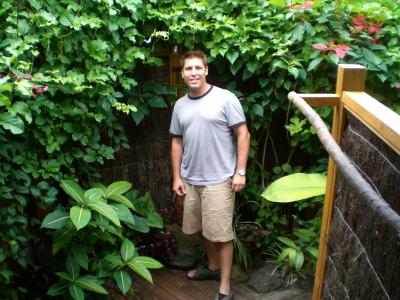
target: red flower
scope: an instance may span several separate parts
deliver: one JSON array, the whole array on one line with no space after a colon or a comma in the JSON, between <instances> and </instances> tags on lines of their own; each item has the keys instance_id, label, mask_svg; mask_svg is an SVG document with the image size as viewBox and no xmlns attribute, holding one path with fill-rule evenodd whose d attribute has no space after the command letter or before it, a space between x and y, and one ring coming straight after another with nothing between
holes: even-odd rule
<instances>
[{"instance_id":1,"label":"red flower","mask_svg":"<svg viewBox=\"0 0 400 300\"><path fill-rule=\"evenodd\" d=\"M363 25L363 23L364 23L366 19L365 17L360 15L356 15L352 21L353 24L356 25Z\"/></svg>"},{"instance_id":2,"label":"red flower","mask_svg":"<svg viewBox=\"0 0 400 300\"><path fill-rule=\"evenodd\" d=\"M361 31L367 28L368 28L368 26L362 25L358 25L354 28L357 30L360 30Z\"/></svg>"},{"instance_id":3,"label":"red flower","mask_svg":"<svg viewBox=\"0 0 400 300\"><path fill-rule=\"evenodd\" d=\"M32 92L31 95L33 97L37 96L36 95L36 94Z\"/></svg>"},{"instance_id":4,"label":"red flower","mask_svg":"<svg viewBox=\"0 0 400 300\"><path fill-rule=\"evenodd\" d=\"M43 89L44 92L48 91L48 86L46 85Z\"/></svg>"},{"instance_id":5,"label":"red flower","mask_svg":"<svg viewBox=\"0 0 400 300\"><path fill-rule=\"evenodd\" d=\"M339 58L343 59L345 55L346 51L348 51L352 49L348 46L344 44L335 45L333 41L330 41L328 45L328 46L321 44L315 44L314 43L313 48L318 50L321 51L330 51L335 52L335 53Z\"/></svg>"},{"instance_id":6,"label":"red flower","mask_svg":"<svg viewBox=\"0 0 400 300\"><path fill-rule=\"evenodd\" d=\"M0 73L0 78L3 78L5 75L2 73Z\"/></svg>"},{"instance_id":7,"label":"red flower","mask_svg":"<svg viewBox=\"0 0 400 300\"><path fill-rule=\"evenodd\" d=\"M25 79L31 80L30 79L32 78L31 74L27 73L24 75Z\"/></svg>"},{"instance_id":8,"label":"red flower","mask_svg":"<svg viewBox=\"0 0 400 300\"><path fill-rule=\"evenodd\" d=\"M37 94L42 94L43 93L43 89L41 88L37 88L36 91Z\"/></svg>"},{"instance_id":9,"label":"red flower","mask_svg":"<svg viewBox=\"0 0 400 300\"><path fill-rule=\"evenodd\" d=\"M400 82L398 82L396 86L397 89L400 89Z\"/></svg>"}]
</instances>

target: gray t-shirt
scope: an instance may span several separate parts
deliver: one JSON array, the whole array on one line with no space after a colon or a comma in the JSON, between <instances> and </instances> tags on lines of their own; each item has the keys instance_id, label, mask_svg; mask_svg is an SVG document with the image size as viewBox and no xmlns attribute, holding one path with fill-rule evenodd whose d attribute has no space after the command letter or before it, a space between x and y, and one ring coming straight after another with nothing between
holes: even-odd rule
<instances>
[{"instance_id":1,"label":"gray t-shirt","mask_svg":"<svg viewBox=\"0 0 400 300\"><path fill-rule=\"evenodd\" d=\"M199 97L192 97L186 95L179 99L175 104L170 127L170 135L177 137L182 137L183 143L183 152L180 171L181 178L187 182L194 185L209 185L221 183L233 175L235 171L237 156L236 151L235 138L233 130L236 127L246 123L245 117L240 103L237 97L230 91L213 86L211 86L207 93Z\"/></svg>"}]
</instances>

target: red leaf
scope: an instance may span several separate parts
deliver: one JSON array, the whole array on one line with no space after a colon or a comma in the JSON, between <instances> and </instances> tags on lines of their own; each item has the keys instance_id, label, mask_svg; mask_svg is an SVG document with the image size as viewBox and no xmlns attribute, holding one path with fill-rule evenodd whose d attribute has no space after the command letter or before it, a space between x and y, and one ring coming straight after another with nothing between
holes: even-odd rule
<instances>
[{"instance_id":1,"label":"red leaf","mask_svg":"<svg viewBox=\"0 0 400 300\"><path fill-rule=\"evenodd\" d=\"M340 44L335 47L338 48L342 50L347 51L352 50L350 47L344 44Z\"/></svg>"},{"instance_id":2,"label":"red leaf","mask_svg":"<svg viewBox=\"0 0 400 300\"><path fill-rule=\"evenodd\" d=\"M300 5L300 8L302 8L306 9L312 7L313 3L313 1L308 1L304 2L304 3Z\"/></svg>"},{"instance_id":3,"label":"red leaf","mask_svg":"<svg viewBox=\"0 0 400 300\"><path fill-rule=\"evenodd\" d=\"M345 51L343 49L339 48L335 48L334 50L336 54L339 58L343 59L345 55Z\"/></svg>"},{"instance_id":4,"label":"red leaf","mask_svg":"<svg viewBox=\"0 0 400 300\"><path fill-rule=\"evenodd\" d=\"M312 46L315 50L316 49L320 51L328 51L329 49L330 48L325 45L321 44L315 44Z\"/></svg>"},{"instance_id":5,"label":"red leaf","mask_svg":"<svg viewBox=\"0 0 400 300\"><path fill-rule=\"evenodd\" d=\"M358 25L354 28L357 30L360 30L361 31L367 28L367 26L363 25Z\"/></svg>"},{"instance_id":6,"label":"red leaf","mask_svg":"<svg viewBox=\"0 0 400 300\"><path fill-rule=\"evenodd\" d=\"M374 25L370 25L372 26L369 26L369 32L373 33L374 32L379 33L381 30L375 26Z\"/></svg>"}]
</instances>

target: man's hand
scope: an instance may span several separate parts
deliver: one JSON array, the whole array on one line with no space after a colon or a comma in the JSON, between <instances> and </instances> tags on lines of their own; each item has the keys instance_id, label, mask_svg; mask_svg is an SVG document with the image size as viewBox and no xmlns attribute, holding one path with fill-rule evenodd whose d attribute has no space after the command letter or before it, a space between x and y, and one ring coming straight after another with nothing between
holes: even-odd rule
<instances>
[{"instance_id":1,"label":"man's hand","mask_svg":"<svg viewBox=\"0 0 400 300\"><path fill-rule=\"evenodd\" d=\"M178 178L173 180L173 190L178 196L182 196L186 194L186 191L183 182L181 178Z\"/></svg>"},{"instance_id":2,"label":"man's hand","mask_svg":"<svg viewBox=\"0 0 400 300\"><path fill-rule=\"evenodd\" d=\"M245 176L241 176L237 174L235 174L232 179L232 191L234 192L238 192L242 190L243 190L244 187L246 182L246 178Z\"/></svg>"}]
</instances>

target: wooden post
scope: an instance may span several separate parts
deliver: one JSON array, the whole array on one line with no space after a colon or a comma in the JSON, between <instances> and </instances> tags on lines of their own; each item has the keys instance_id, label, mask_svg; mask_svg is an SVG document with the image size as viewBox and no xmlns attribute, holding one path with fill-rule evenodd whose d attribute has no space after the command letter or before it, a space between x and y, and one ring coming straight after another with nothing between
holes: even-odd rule
<instances>
[{"instance_id":1,"label":"wooden post","mask_svg":"<svg viewBox=\"0 0 400 300\"><path fill-rule=\"evenodd\" d=\"M334 201L336 177L336 167L332 159L329 157L327 183L323 212L319 247L318 258L313 291L313 300L319 300L322 294L327 255L327 245ZM366 68L360 65L346 64L340 64L338 70L336 88L336 92L341 98L341 100L338 106L334 107L334 113L332 127L332 135L338 144L340 144L340 139L344 130L345 120L345 112L342 101L342 96L343 91L352 91L363 92L365 88Z\"/></svg>"}]
</instances>

